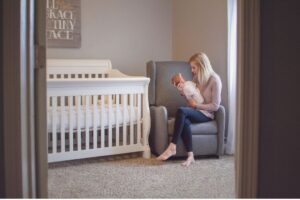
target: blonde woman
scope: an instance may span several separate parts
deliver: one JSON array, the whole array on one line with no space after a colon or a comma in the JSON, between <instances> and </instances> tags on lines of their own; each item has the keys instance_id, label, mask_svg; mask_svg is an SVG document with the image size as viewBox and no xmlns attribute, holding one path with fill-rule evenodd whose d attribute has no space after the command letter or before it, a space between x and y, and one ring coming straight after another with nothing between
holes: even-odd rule
<instances>
[{"instance_id":1,"label":"blonde woman","mask_svg":"<svg viewBox=\"0 0 300 200\"><path fill-rule=\"evenodd\" d=\"M191 67L191 71L193 75L193 80L196 84L198 88L204 99L204 102L201 104L192 99L186 99L187 101L188 107L181 107L177 110L174 128L173 138L167 149L156 159L161 160L166 160L172 156L176 154L176 147L179 137L182 137L185 147L188 153L188 156L186 161L181 164L187 167L195 162L194 157L192 143L192 135L190 127L190 124L195 123L207 122L214 119L214 112L218 110L221 100L221 93L222 85L220 77L215 73L210 63L209 59L205 53L196 53L189 59L189 63ZM183 87L180 83L177 87Z\"/></svg>"}]
</instances>

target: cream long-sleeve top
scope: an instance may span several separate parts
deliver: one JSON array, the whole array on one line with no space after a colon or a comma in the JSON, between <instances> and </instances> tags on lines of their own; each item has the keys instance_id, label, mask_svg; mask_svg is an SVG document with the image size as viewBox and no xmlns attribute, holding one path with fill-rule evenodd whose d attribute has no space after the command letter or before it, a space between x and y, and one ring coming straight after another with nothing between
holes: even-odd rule
<instances>
[{"instance_id":1,"label":"cream long-sleeve top","mask_svg":"<svg viewBox=\"0 0 300 200\"><path fill-rule=\"evenodd\" d=\"M220 77L216 73L212 75L211 76L205 85L201 86L198 86L199 89L204 99L204 100L203 104L201 104L197 105L197 109L201 111L203 114L212 119L214 119L214 112L218 110L221 102L221 97L222 83Z\"/></svg>"}]
</instances>

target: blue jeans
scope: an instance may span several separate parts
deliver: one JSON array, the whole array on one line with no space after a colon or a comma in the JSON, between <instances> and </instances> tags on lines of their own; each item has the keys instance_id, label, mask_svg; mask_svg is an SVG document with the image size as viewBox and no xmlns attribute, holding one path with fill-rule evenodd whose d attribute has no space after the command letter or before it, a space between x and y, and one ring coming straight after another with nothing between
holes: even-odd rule
<instances>
[{"instance_id":1,"label":"blue jeans","mask_svg":"<svg viewBox=\"0 0 300 200\"><path fill-rule=\"evenodd\" d=\"M177 144L179 137L181 136L183 140L183 142L186 148L187 152L189 152L193 151L192 142L192 135L190 125L193 123L198 123L211 121L212 119L206 116L200 111L190 107L180 107L177 111L176 116L173 137L171 142L175 144Z\"/></svg>"}]
</instances>

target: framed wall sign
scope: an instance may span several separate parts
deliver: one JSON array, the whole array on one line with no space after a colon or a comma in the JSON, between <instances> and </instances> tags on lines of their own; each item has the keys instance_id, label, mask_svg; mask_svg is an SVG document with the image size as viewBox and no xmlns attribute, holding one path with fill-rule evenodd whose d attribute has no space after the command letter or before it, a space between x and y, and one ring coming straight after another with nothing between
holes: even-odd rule
<instances>
[{"instance_id":1,"label":"framed wall sign","mask_svg":"<svg viewBox=\"0 0 300 200\"><path fill-rule=\"evenodd\" d=\"M46 29L47 43L47 47L68 48L81 48L81 15L80 0L47 0L47 25Z\"/></svg>"}]
</instances>

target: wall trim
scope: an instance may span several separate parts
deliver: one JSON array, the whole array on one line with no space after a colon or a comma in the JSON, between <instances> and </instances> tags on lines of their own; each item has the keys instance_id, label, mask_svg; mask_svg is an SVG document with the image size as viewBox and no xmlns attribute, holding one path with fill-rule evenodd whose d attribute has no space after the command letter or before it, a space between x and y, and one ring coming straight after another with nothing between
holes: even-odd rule
<instances>
[{"instance_id":1,"label":"wall trim","mask_svg":"<svg viewBox=\"0 0 300 200\"><path fill-rule=\"evenodd\" d=\"M259 143L258 139L259 131L259 91L260 47L260 0L238 0L238 66L237 71L238 75L237 80L238 84L237 91L237 125L236 164L236 196L239 198L257 198L258 174L258 153Z\"/></svg>"}]
</instances>

